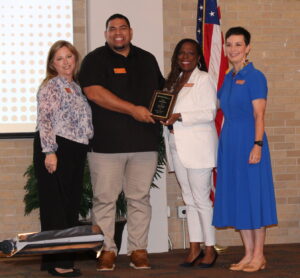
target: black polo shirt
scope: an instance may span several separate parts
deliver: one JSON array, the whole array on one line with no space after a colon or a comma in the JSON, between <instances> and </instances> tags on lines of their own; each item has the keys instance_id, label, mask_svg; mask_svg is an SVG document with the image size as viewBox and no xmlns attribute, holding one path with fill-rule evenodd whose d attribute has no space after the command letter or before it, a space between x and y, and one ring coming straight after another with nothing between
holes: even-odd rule
<instances>
[{"instance_id":1,"label":"black polo shirt","mask_svg":"<svg viewBox=\"0 0 300 278\"><path fill-rule=\"evenodd\" d=\"M162 89L164 80L154 56L148 52L130 44L130 54L126 57L115 52L107 45L96 49L88 54L84 59L81 66L79 77L80 84L83 88L94 85L100 85L109 90L121 99L128 101L136 105L140 105L148 107L154 90ZM93 116L94 136L91 142L91 147L93 152L110 153L139 152L148 151L157 151L159 140L159 124L143 123L137 121L132 117L128 115L108 110L90 101Z\"/></svg>"}]
</instances>

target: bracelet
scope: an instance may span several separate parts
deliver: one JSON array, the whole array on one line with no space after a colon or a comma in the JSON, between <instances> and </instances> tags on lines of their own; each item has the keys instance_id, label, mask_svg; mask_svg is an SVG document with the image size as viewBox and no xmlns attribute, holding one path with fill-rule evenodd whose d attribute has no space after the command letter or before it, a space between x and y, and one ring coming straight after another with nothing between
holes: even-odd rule
<instances>
[{"instance_id":1,"label":"bracelet","mask_svg":"<svg viewBox=\"0 0 300 278\"><path fill-rule=\"evenodd\" d=\"M261 147L263 146L263 141L254 141L254 145L255 144Z\"/></svg>"},{"instance_id":2,"label":"bracelet","mask_svg":"<svg viewBox=\"0 0 300 278\"><path fill-rule=\"evenodd\" d=\"M47 152L45 153L46 155L50 154L54 154L56 152L52 151L51 152Z\"/></svg>"}]
</instances>

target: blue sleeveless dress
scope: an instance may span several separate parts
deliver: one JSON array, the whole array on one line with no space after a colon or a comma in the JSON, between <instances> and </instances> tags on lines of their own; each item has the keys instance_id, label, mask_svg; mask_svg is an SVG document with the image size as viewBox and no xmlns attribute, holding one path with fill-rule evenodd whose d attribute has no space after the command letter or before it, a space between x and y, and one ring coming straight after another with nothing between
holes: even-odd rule
<instances>
[{"instance_id":1,"label":"blue sleeveless dress","mask_svg":"<svg viewBox=\"0 0 300 278\"><path fill-rule=\"evenodd\" d=\"M253 110L252 101L256 99L267 99L267 84L265 76L250 63L246 66L233 77L232 71L226 75L223 85L218 94L221 108L224 114L224 124L221 132L218 151L217 180L213 220L213 225L217 227L233 227L237 229L258 229L265 226L277 224L277 217L271 163L269 149L266 134L263 137L262 157L260 163L256 164L249 164L248 159L255 140L255 122L253 114Z\"/></svg>"}]
</instances>

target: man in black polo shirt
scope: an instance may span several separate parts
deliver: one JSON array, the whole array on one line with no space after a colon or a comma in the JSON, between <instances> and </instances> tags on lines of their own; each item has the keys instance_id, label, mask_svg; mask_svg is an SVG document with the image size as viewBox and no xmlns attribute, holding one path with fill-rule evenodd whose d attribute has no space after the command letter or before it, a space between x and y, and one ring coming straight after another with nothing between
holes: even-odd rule
<instances>
[{"instance_id":1,"label":"man in black polo shirt","mask_svg":"<svg viewBox=\"0 0 300 278\"><path fill-rule=\"evenodd\" d=\"M148 107L154 90L162 88L164 81L156 60L153 55L131 44L132 32L129 21L124 15L114 14L106 21L106 29L105 33L106 45L96 49L87 55L83 61L79 76L79 81L86 95L90 102L93 114L94 134L91 144L91 151L88 156L94 195L92 215L93 222L101 227L105 236L104 247L97 265L97 271L114 270L117 250L114 240L114 232L116 203L119 193L123 190L127 199L128 252L130 256L130 265L137 269L146 269L150 268L146 251L151 214L151 208L149 200L149 192L157 162L157 153L159 138L159 124L154 121Z\"/></svg>"}]
</instances>

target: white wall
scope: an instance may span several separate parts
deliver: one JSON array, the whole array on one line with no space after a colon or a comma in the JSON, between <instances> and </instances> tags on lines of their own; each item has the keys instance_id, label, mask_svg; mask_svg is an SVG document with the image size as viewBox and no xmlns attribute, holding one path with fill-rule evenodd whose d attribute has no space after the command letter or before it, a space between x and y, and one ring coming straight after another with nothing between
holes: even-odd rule
<instances>
[{"instance_id":1,"label":"white wall","mask_svg":"<svg viewBox=\"0 0 300 278\"><path fill-rule=\"evenodd\" d=\"M163 7L162 0L88 0L88 5L87 9L88 17L88 23L87 21L88 28L87 32L88 36L87 40L88 44L88 52L104 44L105 40L104 35L105 27L105 23L108 17L116 13L120 13L128 17L133 31L133 38L132 43L152 53L156 58L159 64L162 74L163 72L163 53L164 55L163 46Z\"/></svg>"},{"instance_id":2,"label":"white wall","mask_svg":"<svg viewBox=\"0 0 300 278\"><path fill-rule=\"evenodd\" d=\"M133 31L133 44L146 50L155 55L161 70L163 73L163 29L162 0L87 0L88 6L87 8L88 14L87 30L88 52L104 44L105 42L104 35L105 27L105 23L108 17L115 13L120 13L128 17ZM157 183L160 189L151 189L152 219L150 226L149 241L148 252L164 252L168 251L168 234L167 211L166 184L166 177L165 173ZM125 228L123 235L123 240L120 253L126 253L127 241L127 232Z\"/></svg>"}]
</instances>

